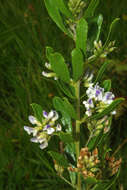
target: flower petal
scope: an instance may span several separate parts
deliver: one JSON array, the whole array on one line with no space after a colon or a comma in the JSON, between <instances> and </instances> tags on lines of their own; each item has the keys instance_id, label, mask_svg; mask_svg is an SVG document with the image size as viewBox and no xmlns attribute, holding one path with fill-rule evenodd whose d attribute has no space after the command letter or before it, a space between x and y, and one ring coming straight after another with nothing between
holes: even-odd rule
<instances>
[{"instance_id":1,"label":"flower petal","mask_svg":"<svg viewBox=\"0 0 127 190\"><path fill-rule=\"evenodd\" d=\"M42 149L43 149L47 147L48 146L48 142L46 141L39 146L41 150Z\"/></svg>"},{"instance_id":2,"label":"flower petal","mask_svg":"<svg viewBox=\"0 0 127 190\"><path fill-rule=\"evenodd\" d=\"M31 115L28 117L28 118L31 124L37 124L37 121L35 117Z\"/></svg>"},{"instance_id":3,"label":"flower petal","mask_svg":"<svg viewBox=\"0 0 127 190\"><path fill-rule=\"evenodd\" d=\"M38 142L40 143L44 143L42 142L46 141L46 138L38 138Z\"/></svg>"},{"instance_id":4,"label":"flower petal","mask_svg":"<svg viewBox=\"0 0 127 190\"><path fill-rule=\"evenodd\" d=\"M47 130L47 134L50 135L53 133L54 133L55 129L53 128L48 128Z\"/></svg>"},{"instance_id":5,"label":"flower petal","mask_svg":"<svg viewBox=\"0 0 127 190\"><path fill-rule=\"evenodd\" d=\"M48 117L48 113L45 111L43 111L43 115L46 119Z\"/></svg>"},{"instance_id":6,"label":"flower petal","mask_svg":"<svg viewBox=\"0 0 127 190\"><path fill-rule=\"evenodd\" d=\"M60 124L57 124L56 128L56 132L58 132L62 130L62 128Z\"/></svg>"},{"instance_id":7,"label":"flower petal","mask_svg":"<svg viewBox=\"0 0 127 190\"><path fill-rule=\"evenodd\" d=\"M39 142L37 138L35 137L34 137L30 139L31 142L38 143Z\"/></svg>"},{"instance_id":8,"label":"flower petal","mask_svg":"<svg viewBox=\"0 0 127 190\"><path fill-rule=\"evenodd\" d=\"M51 110L48 115L47 119L51 119L54 115L54 111L52 110Z\"/></svg>"},{"instance_id":9,"label":"flower petal","mask_svg":"<svg viewBox=\"0 0 127 190\"><path fill-rule=\"evenodd\" d=\"M55 110L54 112L54 117L52 119L53 122L57 120L59 117L57 112Z\"/></svg>"},{"instance_id":10,"label":"flower petal","mask_svg":"<svg viewBox=\"0 0 127 190\"><path fill-rule=\"evenodd\" d=\"M32 132L33 134L34 129L32 127L24 126L24 130L30 135Z\"/></svg>"}]
</instances>

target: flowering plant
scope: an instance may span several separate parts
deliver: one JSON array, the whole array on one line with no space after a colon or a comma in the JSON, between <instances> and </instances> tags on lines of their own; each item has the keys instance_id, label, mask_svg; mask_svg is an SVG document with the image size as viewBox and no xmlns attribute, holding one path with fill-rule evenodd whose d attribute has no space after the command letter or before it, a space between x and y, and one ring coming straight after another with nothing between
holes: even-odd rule
<instances>
[{"instance_id":1,"label":"flowering plant","mask_svg":"<svg viewBox=\"0 0 127 190\"><path fill-rule=\"evenodd\" d=\"M81 0L68 0L68 3L63 0L45 0L45 4L49 14L60 29L74 41L75 46L71 53L72 60L72 64L66 64L64 58L60 53L56 52L50 47L46 48L47 63L45 63L46 70L42 72L43 77L53 78L56 82L61 92L61 97L53 97L53 110L48 113L42 110L41 106L37 104L31 104L35 115L33 116L29 116L29 121L36 126L32 127L24 126L24 130L29 134L33 134L32 142L39 143L41 149L45 149L48 147L48 143L53 135L57 136L63 144L63 151L48 151L54 162L54 167L58 175L69 184L73 188L78 190L85 189L90 189L94 190L101 189L109 189L119 175L119 170L121 162L121 157L117 162L115 157L110 154L111 150L105 142L107 137L110 135L110 127L112 122L112 118L116 111L117 106L125 99L121 98L115 98L115 95L111 91L111 80L106 80L102 81L103 74L110 63L107 59L107 55L115 49L114 45L115 43L110 41L113 28L119 19L115 19L111 24L106 42L102 46L102 42L99 40L103 18L101 14L96 17L93 16L99 0L93 0L88 4ZM92 37L88 35L88 28L94 21L97 26L97 30ZM99 71L95 75L88 67L92 67L94 71L95 64L93 64L99 60L104 63L100 67ZM68 172L69 180L64 175ZM84 131L87 135L83 135Z\"/></svg>"}]
</instances>

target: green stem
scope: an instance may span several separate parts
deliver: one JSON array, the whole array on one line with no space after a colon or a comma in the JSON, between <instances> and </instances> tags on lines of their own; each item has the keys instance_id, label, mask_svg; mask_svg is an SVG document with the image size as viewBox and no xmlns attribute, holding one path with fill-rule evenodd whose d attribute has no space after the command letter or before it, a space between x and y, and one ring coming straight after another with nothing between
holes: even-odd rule
<instances>
[{"instance_id":1,"label":"green stem","mask_svg":"<svg viewBox=\"0 0 127 190\"><path fill-rule=\"evenodd\" d=\"M77 161L78 163L78 159L80 151L80 124L79 119L80 121L80 81L78 81L75 85L76 99L76 105L77 117L76 124L76 128L75 132L76 132L75 138L75 142L76 154ZM78 173L77 184L77 190L81 190L81 178L80 173Z\"/></svg>"}]
</instances>

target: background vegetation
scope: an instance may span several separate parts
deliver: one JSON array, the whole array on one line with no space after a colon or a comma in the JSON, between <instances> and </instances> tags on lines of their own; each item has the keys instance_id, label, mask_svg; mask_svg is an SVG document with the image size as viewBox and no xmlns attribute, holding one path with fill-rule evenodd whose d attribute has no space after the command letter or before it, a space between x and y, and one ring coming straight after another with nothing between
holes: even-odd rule
<instances>
[{"instance_id":1,"label":"background vegetation","mask_svg":"<svg viewBox=\"0 0 127 190\"><path fill-rule=\"evenodd\" d=\"M47 79L44 79L41 74L45 60L45 46L49 45L57 51L61 52L68 59L69 53L73 46L72 41L60 31L50 18L45 8L43 0L5 0L7 1L1 0L0 3L0 81L0 190L40 190L44 189L50 190L59 189L71 189L65 182L58 178L52 168L53 164L50 159L45 150L41 151L36 144L29 142L29 138L23 129L24 125L28 124L28 115L33 114L30 105L33 102L39 103L45 109L50 110L52 103L52 97L58 92L57 88L53 82ZM96 14L102 13L104 17L103 30L101 36L103 42L106 38L108 28L112 20L117 17L120 17L120 22L114 33L113 39L116 39L117 50L108 58L111 60L111 65L104 77L112 79L112 89L117 97L124 97L127 99L127 21L127 5L126 0L105 0L107 1L100 0L100 4L96 10ZM125 101L119 108L119 109L112 125L111 138L108 143L112 147L113 151L117 149L120 144L124 145L116 154L123 159L120 176L112 190L122 189L122 185L125 190L127 189L127 147L125 143L127 138L127 101ZM55 142L53 140L49 147L54 147ZM94 28L90 31L94 32Z\"/></svg>"}]
</instances>

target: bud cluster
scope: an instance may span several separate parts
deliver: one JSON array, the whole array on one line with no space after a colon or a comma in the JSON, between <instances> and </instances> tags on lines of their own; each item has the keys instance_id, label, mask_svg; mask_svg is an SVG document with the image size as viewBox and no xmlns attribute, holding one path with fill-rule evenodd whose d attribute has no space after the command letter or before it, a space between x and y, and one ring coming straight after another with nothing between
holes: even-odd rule
<instances>
[{"instance_id":1,"label":"bud cluster","mask_svg":"<svg viewBox=\"0 0 127 190\"><path fill-rule=\"evenodd\" d=\"M115 157L112 157L106 156L106 160L108 161L108 165L111 171L111 175L113 175L117 173L119 168L120 168L122 161L121 157L119 160L115 160Z\"/></svg>"},{"instance_id":2,"label":"bud cluster","mask_svg":"<svg viewBox=\"0 0 127 190\"><path fill-rule=\"evenodd\" d=\"M84 2L85 1L79 0L69 0L68 5L69 8L75 18L77 18L82 11L83 9L86 5Z\"/></svg>"},{"instance_id":3,"label":"bud cluster","mask_svg":"<svg viewBox=\"0 0 127 190\"><path fill-rule=\"evenodd\" d=\"M52 110L48 113L45 111L43 111L42 116L42 122L38 121L38 119L37 118L33 116L29 116L29 120L31 124L35 125L35 127L24 126L24 130L30 135L31 133L33 136L33 138L31 138L31 142L40 143L40 148L43 149L47 147L48 146L48 142L53 134L61 131L61 126L60 124L56 124L56 119L57 121L59 117L57 112L53 110Z\"/></svg>"},{"instance_id":4,"label":"bud cluster","mask_svg":"<svg viewBox=\"0 0 127 190\"><path fill-rule=\"evenodd\" d=\"M109 118L106 116L103 117L103 118L97 121L95 120L93 120L87 124L87 126L89 130L89 131L93 132L92 131L94 132L94 136L97 136L100 132L100 130L101 132L103 128L103 132L104 134L107 133L110 129L110 118Z\"/></svg>"},{"instance_id":5,"label":"bud cluster","mask_svg":"<svg viewBox=\"0 0 127 190\"><path fill-rule=\"evenodd\" d=\"M107 55L113 51L115 51L113 50L117 48L115 46L114 48L115 42L116 41L111 41L108 45L107 47L103 48L102 43L101 41L97 42L98 41L94 41L94 49L95 47L94 51L94 55L96 56L100 56L101 58L105 58Z\"/></svg>"},{"instance_id":6,"label":"bud cluster","mask_svg":"<svg viewBox=\"0 0 127 190\"><path fill-rule=\"evenodd\" d=\"M80 172L86 180L87 177L96 177L96 175L99 169L97 166L98 163L100 162L98 158L98 152L97 147L92 153L90 152L89 151L87 147L81 149L77 164L77 168L75 168L69 167L68 170L72 172Z\"/></svg>"}]
</instances>

